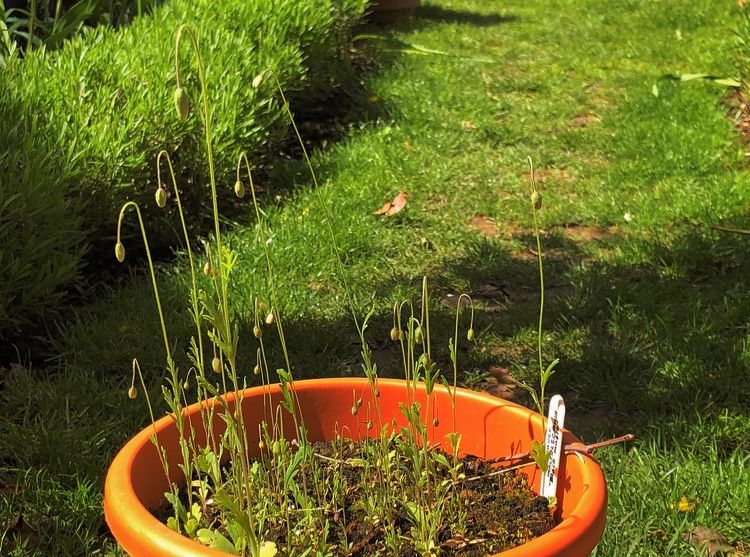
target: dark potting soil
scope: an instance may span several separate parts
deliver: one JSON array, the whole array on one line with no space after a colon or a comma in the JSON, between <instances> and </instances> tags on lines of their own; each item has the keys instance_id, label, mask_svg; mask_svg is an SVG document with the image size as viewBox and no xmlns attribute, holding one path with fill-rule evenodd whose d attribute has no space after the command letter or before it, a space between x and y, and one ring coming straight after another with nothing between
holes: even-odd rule
<instances>
[{"instance_id":1,"label":"dark potting soil","mask_svg":"<svg viewBox=\"0 0 750 557\"><path fill-rule=\"evenodd\" d=\"M464 513L464 531L459 534L455 517L446 517L438 531L434 555L452 555L472 557L486 556L518 546L551 530L556 525L546 498L538 496L531 490L524 475L512 471L496 474L499 468L477 457L467 456L461 459L461 471L466 477L451 488L451 493L457 493ZM379 479L373 467L342 465L342 462L361 460L362 450L353 442L334 448L332 443L314 443L314 450L319 468L317 476L330 484L337 471L344 480L343 499L338 508L325 513L329 523L327 542L339 548L335 554L350 557L421 557L425 554L406 542L398 553L386 546L386 533L383 524L367 514L363 501L374 492ZM264 536L264 540L276 542L279 556L288 555L287 525L282 520L272 524ZM402 540L408 540L413 524L406 509L398 504L393 507L393 524ZM438 473L431 482L452 481L449 468L437 466ZM204 519L216 526L218 517L216 510L205 509ZM172 513L171 508L162 508L157 515L165 521ZM306 492L313 501L316 497L315 486L308 483ZM377 488L404 491L403 484ZM291 539L295 554L302 554L306 548L297 546ZM453 457L441 452L450 462Z\"/></svg>"}]
</instances>

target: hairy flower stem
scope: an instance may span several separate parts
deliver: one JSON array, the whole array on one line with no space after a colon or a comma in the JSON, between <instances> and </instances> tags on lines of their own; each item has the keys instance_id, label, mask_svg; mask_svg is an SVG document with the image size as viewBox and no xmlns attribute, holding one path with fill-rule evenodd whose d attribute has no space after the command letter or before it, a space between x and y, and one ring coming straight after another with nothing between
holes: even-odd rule
<instances>
[{"instance_id":1,"label":"hairy flower stem","mask_svg":"<svg viewBox=\"0 0 750 557\"><path fill-rule=\"evenodd\" d=\"M197 349L194 355L194 362L199 377L205 380L205 364L203 340L202 315L200 308L197 281L197 274L195 262L180 195L171 158L164 149L158 153L156 162L158 187L163 188L161 173L161 160L166 161L176 200L188 257L190 269L191 283L190 303L192 315L196 328ZM203 426L212 447L216 450L219 446L214 435L214 429L211 425L214 414L213 407L202 407L200 413ZM208 392L199 380L197 387L200 400L205 400L209 398Z\"/></svg>"},{"instance_id":2,"label":"hairy flower stem","mask_svg":"<svg viewBox=\"0 0 750 557\"><path fill-rule=\"evenodd\" d=\"M541 377L545 376L545 370L543 362L542 346L543 338L543 322L545 298L545 293L543 263L540 226L536 207L532 207L532 212L534 232L537 246L537 255L540 286L540 300L538 324L537 337L537 347L538 363ZM545 401L545 392L546 380L540 381L540 395L537 404L539 413L544 417ZM531 157L528 157L528 162L530 169L532 184L532 192L537 192L533 163Z\"/></svg>"},{"instance_id":3,"label":"hairy flower stem","mask_svg":"<svg viewBox=\"0 0 750 557\"><path fill-rule=\"evenodd\" d=\"M121 245L121 231L123 219L128 208L133 207L136 212L147 258L154 296L158 312L167 361L167 367L169 374L169 381L172 387L171 406L175 422L181 437L184 431L184 417L182 413L182 404L180 400L180 384L177 372L171 352L168 335L155 274L155 269L149 246L148 239L140 208L136 202L128 201L122 207L118 218L117 229L117 245ZM183 462L186 472L192 468L190 460L183 449Z\"/></svg>"},{"instance_id":4,"label":"hairy flower stem","mask_svg":"<svg viewBox=\"0 0 750 557\"><path fill-rule=\"evenodd\" d=\"M216 281L222 307L217 316L221 322L215 324L227 358L235 397L234 410L237 431L235 431L236 454L231 456L241 462L241 476L238 480L238 495L245 503L247 509L251 508L250 493L240 487L249 483L248 443L243 416L241 391L236 364L237 331L231 326L228 293L228 275L233 264L231 256L225 253L222 241L218 207L218 200L212 143L212 116L208 98L206 73L197 38L193 30L188 25L181 25L177 32L175 44L175 66L177 87L180 88L180 47L183 36L187 36L194 52L198 68L204 126L204 135L209 174L217 255L219 266ZM248 513L247 517L252 526L247 533L249 537L250 552L254 556L259 553L259 543L252 513Z\"/></svg>"},{"instance_id":5,"label":"hairy flower stem","mask_svg":"<svg viewBox=\"0 0 750 557\"><path fill-rule=\"evenodd\" d=\"M324 214L327 227L332 241L331 245L336 259L339 277L344 288L351 314L360 337L364 340L364 330L358 319L357 314L359 307L347 280L340 249L336 240L336 235L332 224L333 220L330 210L323 199L320 186L315 173L307 150L305 146L291 110L282 88L279 80L275 72L271 70L266 70L274 79L283 104L283 109L287 114L296 136L312 179L317 198L320 206ZM365 342L362 346L366 346Z\"/></svg>"}]
</instances>

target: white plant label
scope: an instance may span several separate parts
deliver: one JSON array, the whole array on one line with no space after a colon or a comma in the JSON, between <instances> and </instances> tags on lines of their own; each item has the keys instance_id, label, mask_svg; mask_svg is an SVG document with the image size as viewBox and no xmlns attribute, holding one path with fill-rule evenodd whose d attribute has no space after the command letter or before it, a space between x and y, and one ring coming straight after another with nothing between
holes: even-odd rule
<instances>
[{"instance_id":1,"label":"white plant label","mask_svg":"<svg viewBox=\"0 0 750 557\"><path fill-rule=\"evenodd\" d=\"M558 474L562 449L562 439L566 409L563 398L559 395L554 395L551 399L549 405L549 410L545 440L545 449L550 455L547 471L543 475L541 479L540 495L549 498L556 497Z\"/></svg>"}]
</instances>

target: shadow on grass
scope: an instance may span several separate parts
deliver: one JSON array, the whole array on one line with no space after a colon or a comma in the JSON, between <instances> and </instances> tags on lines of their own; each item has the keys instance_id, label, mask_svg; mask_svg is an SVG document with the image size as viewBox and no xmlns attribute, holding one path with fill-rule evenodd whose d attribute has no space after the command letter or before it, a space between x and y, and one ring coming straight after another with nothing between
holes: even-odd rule
<instances>
[{"instance_id":1,"label":"shadow on grass","mask_svg":"<svg viewBox=\"0 0 750 557\"><path fill-rule=\"evenodd\" d=\"M555 234L545 238L545 268L548 298L545 315L545 361L557 356L562 360L548 392L560 392L568 403L568 426L586 440L630 432L652 439L654 430L701 419L718 421L723 414L748 418L747 398L750 394L747 341L750 310L750 261L745 255L750 247L747 237L719 235L686 227L646 240L618 236L598 246L611 253L594 261L587 255L588 247ZM92 348L78 351L78 370L91 370L92 376L63 375L60 379L18 379L0 393L0 431L5 431L3 467L77 471L90 481L100 483L104 470L100 466L147 417L143 402L125 407L130 359L134 353L151 355L153 361L141 360L156 399L163 369L158 360L162 350L155 316L144 320L145 300L120 295L118 305L108 309L122 314L122 324L117 331L102 327L78 332ZM475 296L477 348L465 341L468 313L462 313L459 340L460 381L491 366L506 367L517 379L535 380L535 335L538 309L536 260L533 254L493 239L471 241L464 254L447 261L440 276L431 280L433 358L451 377L447 341L453 334L456 287ZM286 336L297 378L361 375L358 337L348 314L332 320L303 314L285 319ZM383 306L372 318L367 338L383 377L400 375L400 351L388 338L391 322L390 310ZM252 385L255 347L250 320L241 321L240 372ZM739 427L719 428L711 439L725 456L746 444ZM171 342L184 347L192 331L188 320L175 321L171 315L166 320L176 325ZM171 314L185 303L179 288L166 286L163 291ZM55 409L53 420L24 417L29 405ZM274 368L283 361L271 330L266 338ZM384 296L410 277L404 274L375 287ZM60 442L92 461L88 465L68 456ZM85 436L74 433L78 421L86 424ZM99 392L104 393L100 403L92 402ZM529 238L521 238L520 245L530 246ZM180 357L181 369L187 369L184 357Z\"/></svg>"},{"instance_id":2,"label":"shadow on grass","mask_svg":"<svg viewBox=\"0 0 750 557\"><path fill-rule=\"evenodd\" d=\"M723 236L687 227L650 239L615 237L599 244L606 256L591 259L588 246L553 233L544 238L546 291L544 357L547 363L557 356L561 361L547 392L560 392L569 403L569 425L585 437L645 433L651 426L679 418L689 421L698 415L710 418L724 413L749 416L746 400L750 395L750 355L747 348L750 305L750 262L745 256L750 240L739 236ZM538 269L535 255L523 246L533 245L530 237L521 236L513 245L493 239L478 239L469 243L461 256L448 260L430 282L433 359L451 375L447 344L454 333L456 297L464 291L474 298L478 347L473 347L465 340L469 312L462 312L458 347L462 383L480 387L492 366L508 369L512 377L532 383L536 381L536 332L538 316ZM107 376L118 372L125 386L133 354L150 355L140 363L155 384L161 377L163 351L155 313L148 310L150 295L146 290L139 301L121 294L110 309L123 317L119 330L78 325L72 343L77 367ZM335 319L319 317L315 308L287 317L283 323L293 367L298 378L361 375L360 343L348 312ZM401 351L388 338L392 322L391 309L380 303L365 336L383 376L401 375ZM177 284L163 286L168 322L175 326L170 342L186 347L194 329L178 310L186 304ZM239 368L249 384L254 384L255 346L250 318L240 320ZM406 283L417 292L419 281L403 270L373 289L376 299L389 298ZM265 338L272 369L283 366L283 357L271 328ZM527 406L531 402L519 388L514 396ZM182 370L190 368L184 356L177 357ZM95 314L86 321L102 323ZM415 311L419 312L419 300L413 299ZM128 307L142 304L139 312Z\"/></svg>"},{"instance_id":3,"label":"shadow on grass","mask_svg":"<svg viewBox=\"0 0 750 557\"><path fill-rule=\"evenodd\" d=\"M563 250L571 256L569 260L549 257L545 267L547 284L568 283L569 289L548 302L545 315L545 359L562 358L550 385L553 391L562 393L569 402L570 426L584 434L615 435L629 431L642 432L654 425L680 417L689 421L697 416L714 417L723 413L748 416L750 354L747 349L750 308L750 262L746 256L750 243L745 237L709 235L687 227L661 239L639 240L616 239L613 244L627 255L593 262L580 259L574 245ZM495 316L479 315L493 324L493 343L498 345L499 363L524 380L533 380L534 346L538 299L520 299ZM499 245L481 256L456 261L452 271L467 280L473 290L493 277L501 284L528 283L536 261L524 262L510 257ZM527 342L518 342L519 331L527 331Z\"/></svg>"},{"instance_id":4,"label":"shadow on grass","mask_svg":"<svg viewBox=\"0 0 750 557\"><path fill-rule=\"evenodd\" d=\"M457 9L430 4L424 4L412 10L410 14L395 21L381 24L382 29L393 29L401 31L410 31L436 24L462 24L480 27L488 27L505 23L511 23L519 20L518 16L511 14L492 12L481 13L483 12Z\"/></svg>"}]
</instances>

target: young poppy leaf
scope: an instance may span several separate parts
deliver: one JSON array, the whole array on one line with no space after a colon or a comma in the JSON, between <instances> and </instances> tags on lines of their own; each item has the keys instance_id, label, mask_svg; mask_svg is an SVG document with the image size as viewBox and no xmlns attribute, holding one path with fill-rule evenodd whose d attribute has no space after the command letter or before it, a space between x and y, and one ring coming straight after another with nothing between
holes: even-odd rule
<instances>
[{"instance_id":1,"label":"young poppy leaf","mask_svg":"<svg viewBox=\"0 0 750 557\"><path fill-rule=\"evenodd\" d=\"M542 472L546 472L548 468L551 455L551 452L545 450L545 448L542 444L535 440L532 443L532 447L530 453L531 457L540 469Z\"/></svg>"}]
</instances>

